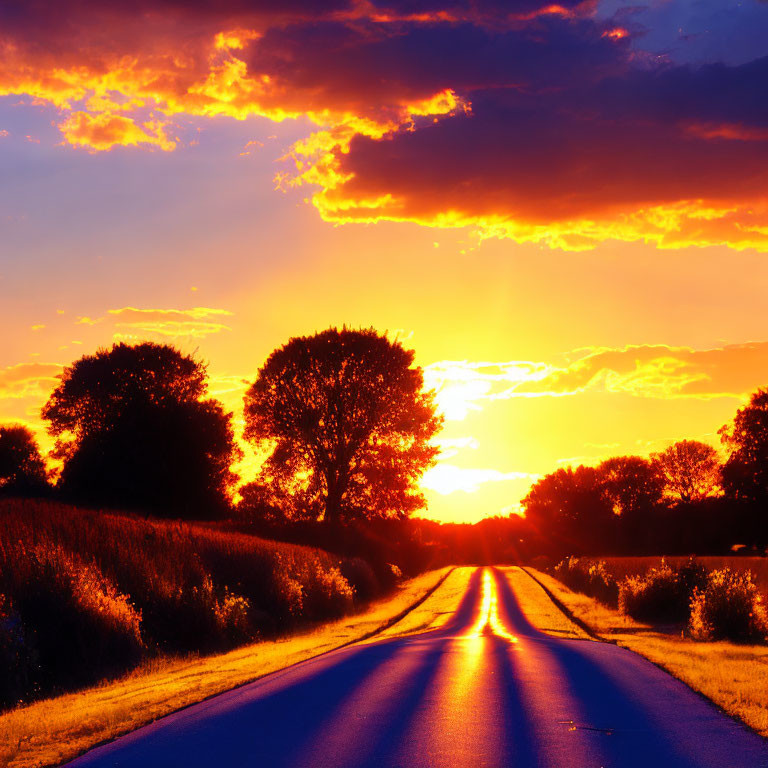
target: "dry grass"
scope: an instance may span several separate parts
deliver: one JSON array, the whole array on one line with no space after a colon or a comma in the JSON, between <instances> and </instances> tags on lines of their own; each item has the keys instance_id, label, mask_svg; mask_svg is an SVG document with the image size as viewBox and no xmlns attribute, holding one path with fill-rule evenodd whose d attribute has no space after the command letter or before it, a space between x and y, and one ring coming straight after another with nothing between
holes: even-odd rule
<instances>
[{"instance_id":1,"label":"dry grass","mask_svg":"<svg viewBox=\"0 0 768 768\"><path fill-rule=\"evenodd\" d=\"M402 584L395 596L372 604L363 612L325 625L315 630L282 640L258 643L224 654L192 659L166 659L149 663L120 679L78 692L42 701L0 715L0 764L9 768L40 768L61 763L102 742L107 741L179 709L224 691L370 635L386 628L391 621L425 596L450 569L440 569L420 576ZM422 603L419 621L426 620L434 606L442 606L441 596L432 601L430 597ZM460 573L454 580L448 579L438 591L445 588L452 598L462 582ZM402 621L406 627L411 619L407 615Z\"/></svg>"},{"instance_id":2,"label":"dry grass","mask_svg":"<svg viewBox=\"0 0 768 768\"><path fill-rule=\"evenodd\" d=\"M498 568L508 581L520 605L521 609L530 622L544 633L559 637L590 639L588 634L581 628L570 620L563 612L559 610L539 584L520 568L516 567Z\"/></svg>"},{"instance_id":3,"label":"dry grass","mask_svg":"<svg viewBox=\"0 0 768 768\"><path fill-rule=\"evenodd\" d=\"M632 620L582 594L574 593L553 577L532 569L535 576L578 618L599 635L644 656L711 700L729 714L739 719L762 735L768 737L768 647L761 645L745 645L726 642L699 643ZM701 558L709 565L710 560L744 561L749 558ZM645 560L657 562L659 558L641 558ZM713 563L710 567L723 567Z\"/></svg>"},{"instance_id":4,"label":"dry grass","mask_svg":"<svg viewBox=\"0 0 768 768\"><path fill-rule=\"evenodd\" d=\"M456 608L467 589L470 578L476 569L472 567L460 567L453 570L442 585L420 605L410 612L400 621L382 632L377 638L384 637L395 637L439 628L444 625L455 612Z\"/></svg>"}]
</instances>

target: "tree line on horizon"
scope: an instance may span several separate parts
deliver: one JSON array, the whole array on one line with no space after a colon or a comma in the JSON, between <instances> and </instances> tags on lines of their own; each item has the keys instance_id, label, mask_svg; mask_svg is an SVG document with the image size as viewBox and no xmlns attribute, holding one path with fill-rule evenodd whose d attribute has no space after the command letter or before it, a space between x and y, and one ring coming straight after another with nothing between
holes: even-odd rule
<instances>
[{"instance_id":1,"label":"tree line on horizon","mask_svg":"<svg viewBox=\"0 0 768 768\"><path fill-rule=\"evenodd\" d=\"M558 468L535 483L521 504L525 515L492 518L476 526L448 525L413 519L401 530L411 514L425 505L416 482L438 455L432 439L442 425L431 392L425 392L422 370L414 365L414 352L372 330L330 329L312 335L292 338L268 357L244 396L245 439L268 455L256 480L238 488L242 499L234 507L231 500L239 479L231 467L241 457L230 413L209 394L206 365L164 343L117 344L82 357L66 368L41 412L56 443L53 453L63 467L53 486L33 434L24 426L0 426L0 495L51 495L76 504L134 510L164 517L194 519L234 518L257 532L328 546L351 534L339 524L364 522L370 532L378 524L377 547L430 545L460 561L515 560L543 554L558 557L572 554L722 552L733 546L763 550L768 544L768 389L758 389L719 434L728 453L724 461L713 445L684 439L649 457L619 455L597 465ZM350 551L359 551L361 541L348 541Z\"/></svg>"},{"instance_id":2,"label":"tree line on horizon","mask_svg":"<svg viewBox=\"0 0 768 768\"><path fill-rule=\"evenodd\" d=\"M423 471L433 464L439 450L430 442L441 426L432 393L424 391L422 369L414 365L414 352L372 329L331 328L313 335L293 338L269 356L245 394L245 439L268 455L256 481L241 487L240 513L294 521L323 521L334 524L357 519L406 517L425 503L416 483ZM141 511L164 517L214 519L232 515L232 497L239 479L231 467L243 456L235 438L232 416L208 391L207 365L169 345L147 342L131 345L122 342L83 356L66 368L40 413L56 443L51 456L62 464L53 485L36 440L28 428L17 425L0 426L0 495L39 495L48 492L72 503Z\"/></svg>"},{"instance_id":3,"label":"tree line on horizon","mask_svg":"<svg viewBox=\"0 0 768 768\"><path fill-rule=\"evenodd\" d=\"M756 390L731 421L719 430L725 458L710 444L694 440L681 440L647 458L634 455L612 457L595 466L582 465L559 468L536 481L522 502L530 545L551 556L621 554L754 552L765 553L768 546L768 388Z\"/></svg>"}]
</instances>

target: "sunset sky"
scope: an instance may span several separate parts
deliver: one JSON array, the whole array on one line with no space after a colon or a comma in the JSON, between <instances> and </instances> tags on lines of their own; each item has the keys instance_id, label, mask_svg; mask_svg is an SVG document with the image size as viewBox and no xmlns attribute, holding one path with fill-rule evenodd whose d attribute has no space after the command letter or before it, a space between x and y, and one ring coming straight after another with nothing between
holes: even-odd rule
<instances>
[{"instance_id":1,"label":"sunset sky","mask_svg":"<svg viewBox=\"0 0 768 768\"><path fill-rule=\"evenodd\" d=\"M335 325L374 326L413 347L446 417L440 464L424 478L431 518L464 521L514 511L535 478L565 463L593 463L613 454L653 452L684 436L711 441L750 391L768 381L768 3L756 0L657 0L631 7L615 0L483 2L309 0L190 2L176 0L11 2L0 5L0 314L0 419L34 426L48 448L38 413L64 364L115 340L165 340L208 361L213 391L241 418L242 392L270 351L290 338Z\"/></svg>"}]
</instances>

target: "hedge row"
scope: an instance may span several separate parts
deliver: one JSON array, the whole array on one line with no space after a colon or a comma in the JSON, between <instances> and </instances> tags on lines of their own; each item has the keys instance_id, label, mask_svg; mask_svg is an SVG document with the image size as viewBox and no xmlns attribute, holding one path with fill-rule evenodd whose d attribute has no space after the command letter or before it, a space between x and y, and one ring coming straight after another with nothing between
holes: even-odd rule
<instances>
[{"instance_id":1,"label":"hedge row","mask_svg":"<svg viewBox=\"0 0 768 768\"><path fill-rule=\"evenodd\" d=\"M556 577L573 590L586 594L632 618L646 623L684 625L690 637L699 640L730 640L738 642L765 642L768 638L768 614L761 594L750 572L740 572L727 567L710 571L693 557L680 566L672 567L663 560L659 566L650 568L646 572L617 581L604 561L569 556L554 568Z\"/></svg>"}]
</instances>

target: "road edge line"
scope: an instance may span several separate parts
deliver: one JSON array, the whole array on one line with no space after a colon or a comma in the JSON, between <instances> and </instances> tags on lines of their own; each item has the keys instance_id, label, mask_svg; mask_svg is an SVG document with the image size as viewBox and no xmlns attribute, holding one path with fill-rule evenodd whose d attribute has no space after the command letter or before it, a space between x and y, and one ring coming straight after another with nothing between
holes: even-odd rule
<instances>
[{"instance_id":1,"label":"road edge line","mask_svg":"<svg viewBox=\"0 0 768 768\"><path fill-rule=\"evenodd\" d=\"M427 600L447 579L452 573L456 570L457 566L452 566L432 587L419 598L398 614L368 633L354 640L351 640L331 650L323 652L317 656L310 657L313 659L321 655L365 641L385 631L398 623Z\"/></svg>"},{"instance_id":2,"label":"road edge line","mask_svg":"<svg viewBox=\"0 0 768 768\"><path fill-rule=\"evenodd\" d=\"M525 567L519 564L518 568L528 575L535 583L539 585L555 606L573 623L585 632L592 640L609 644L618 645L617 641L613 639L604 637L593 630L589 625L576 615L544 584Z\"/></svg>"}]
</instances>

